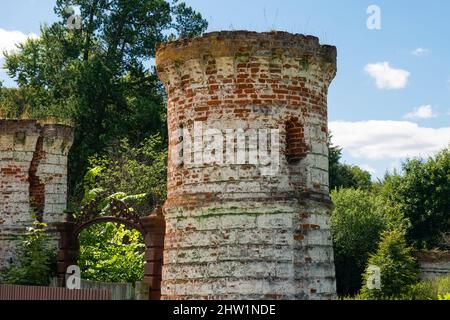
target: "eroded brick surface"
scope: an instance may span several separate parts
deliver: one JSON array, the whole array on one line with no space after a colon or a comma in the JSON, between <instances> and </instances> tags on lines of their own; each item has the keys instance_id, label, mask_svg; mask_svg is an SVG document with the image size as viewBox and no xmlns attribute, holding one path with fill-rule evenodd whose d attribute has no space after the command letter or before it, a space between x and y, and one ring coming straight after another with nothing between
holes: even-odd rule
<instances>
[{"instance_id":1,"label":"eroded brick surface","mask_svg":"<svg viewBox=\"0 0 450 320\"><path fill-rule=\"evenodd\" d=\"M0 226L0 268L8 266L15 258L16 246L22 239L27 227L31 226L34 215L44 222L50 224L64 220L67 198L67 154L72 144L73 136L72 128L60 125L41 125L37 122L32 120L0 120L0 220L4 221Z\"/></svg>"},{"instance_id":2,"label":"eroded brick surface","mask_svg":"<svg viewBox=\"0 0 450 320\"><path fill-rule=\"evenodd\" d=\"M331 204L329 199L327 131L327 97L328 87L336 72L336 48L320 45L317 38L284 33L221 32L208 34L200 38L173 42L159 47L157 54L157 69L168 93L168 120L170 139L168 177L168 198L165 207L167 225L165 245L162 289L163 299L329 299L335 297L335 277L329 219ZM173 155L180 141L175 132L182 130L193 131L195 122L201 122L204 129L217 129L225 134L229 130L241 130L246 133L262 129L278 129L280 153L278 171L273 175L263 174L264 165L256 164L178 163ZM256 142L249 139L243 148L248 153L255 152ZM192 160L202 156L193 151ZM206 146L208 141L200 141L201 145ZM236 142L232 137L227 142Z\"/></svg>"}]
</instances>

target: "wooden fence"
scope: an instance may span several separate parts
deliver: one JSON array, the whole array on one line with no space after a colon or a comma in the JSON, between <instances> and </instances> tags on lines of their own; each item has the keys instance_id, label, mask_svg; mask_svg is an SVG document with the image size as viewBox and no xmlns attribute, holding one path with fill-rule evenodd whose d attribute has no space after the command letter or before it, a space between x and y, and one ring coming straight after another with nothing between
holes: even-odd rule
<instances>
[{"instance_id":1,"label":"wooden fence","mask_svg":"<svg viewBox=\"0 0 450 320\"><path fill-rule=\"evenodd\" d=\"M129 283L118 283L100 282L81 279L81 289L92 289L111 292L111 300L149 300L149 289L148 285L143 282L136 282L135 284ZM50 287L60 287L61 285L57 278L53 278L51 282Z\"/></svg>"},{"instance_id":2,"label":"wooden fence","mask_svg":"<svg viewBox=\"0 0 450 320\"><path fill-rule=\"evenodd\" d=\"M111 300L112 296L111 291L105 290L86 289L76 290L71 290L63 288L47 287L20 286L12 285L0 285L0 300L50 300L54 301L63 300Z\"/></svg>"},{"instance_id":3,"label":"wooden fence","mask_svg":"<svg viewBox=\"0 0 450 320\"><path fill-rule=\"evenodd\" d=\"M81 289L92 289L104 291L105 290L111 292L111 296L112 300L135 300L135 289L132 283L116 283L98 282L87 280L81 280Z\"/></svg>"}]
</instances>

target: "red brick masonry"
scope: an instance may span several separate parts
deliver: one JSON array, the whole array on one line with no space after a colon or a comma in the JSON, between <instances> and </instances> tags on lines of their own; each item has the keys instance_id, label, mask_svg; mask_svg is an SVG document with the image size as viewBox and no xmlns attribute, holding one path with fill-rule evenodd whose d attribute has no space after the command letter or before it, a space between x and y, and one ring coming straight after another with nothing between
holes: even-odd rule
<instances>
[{"instance_id":1,"label":"red brick masonry","mask_svg":"<svg viewBox=\"0 0 450 320\"><path fill-rule=\"evenodd\" d=\"M63 125L52 124L48 125L42 125L38 122L33 120L0 120L0 219L5 221L0 226L0 268L7 266L14 259L16 247L27 229L32 223L35 217L49 224L64 220L67 199L67 155L73 140L73 128Z\"/></svg>"},{"instance_id":2,"label":"red brick masonry","mask_svg":"<svg viewBox=\"0 0 450 320\"><path fill-rule=\"evenodd\" d=\"M164 258L162 293L164 299L326 299L335 298L335 276L329 220L330 209L328 173L327 122L327 89L336 73L336 47L321 45L316 37L277 32L263 33L237 31L211 33L192 40L181 40L158 46L157 54L157 71L168 93L168 122L170 138L168 177L168 198L165 207L167 225ZM247 153L258 153L261 161L261 137L254 139L251 134L260 130L279 130L279 141L271 141L268 149L273 154L279 148L279 159L268 164L250 162L200 163L186 160L206 157L202 152L193 152L181 163L175 159L181 141L188 143L177 132L193 132L195 122L202 123L203 129L221 130L225 138L227 130L240 130L247 135L245 147L236 146L237 136L226 137L224 155L228 148ZM264 170L277 163L275 174L267 175ZM189 142L208 148L209 141L201 140Z\"/></svg>"}]
</instances>

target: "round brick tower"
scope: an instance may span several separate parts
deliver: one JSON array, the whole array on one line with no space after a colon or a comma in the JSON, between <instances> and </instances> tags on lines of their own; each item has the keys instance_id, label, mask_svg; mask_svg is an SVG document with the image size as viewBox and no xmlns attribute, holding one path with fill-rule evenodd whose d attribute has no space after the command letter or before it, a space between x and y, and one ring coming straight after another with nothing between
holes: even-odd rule
<instances>
[{"instance_id":1,"label":"round brick tower","mask_svg":"<svg viewBox=\"0 0 450 320\"><path fill-rule=\"evenodd\" d=\"M168 92L168 119L169 135L168 198L164 208L167 223L162 280L162 294L164 299L331 299L336 297L334 264L330 224L331 202L329 196L327 129L327 94L329 85L336 73L336 48L319 44L318 38L281 32L263 33L238 31L210 33L192 40L180 40L159 46L157 53L157 71Z\"/></svg>"}]
</instances>

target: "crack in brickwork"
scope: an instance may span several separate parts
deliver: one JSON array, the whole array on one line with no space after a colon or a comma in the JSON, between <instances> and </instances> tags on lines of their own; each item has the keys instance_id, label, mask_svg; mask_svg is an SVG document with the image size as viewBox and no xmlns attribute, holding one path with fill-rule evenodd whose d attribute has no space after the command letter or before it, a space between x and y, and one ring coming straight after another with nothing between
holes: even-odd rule
<instances>
[{"instance_id":1,"label":"crack in brickwork","mask_svg":"<svg viewBox=\"0 0 450 320\"><path fill-rule=\"evenodd\" d=\"M30 167L29 172L29 186L30 202L32 211L34 211L35 216L38 221L43 222L43 217L45 206L45 185L40 179L37 173L38 168L41 161L45 155L43 151L43 137L39 137L36 144L36 149L33 156Z\"/></svg>"}]
</instances>

